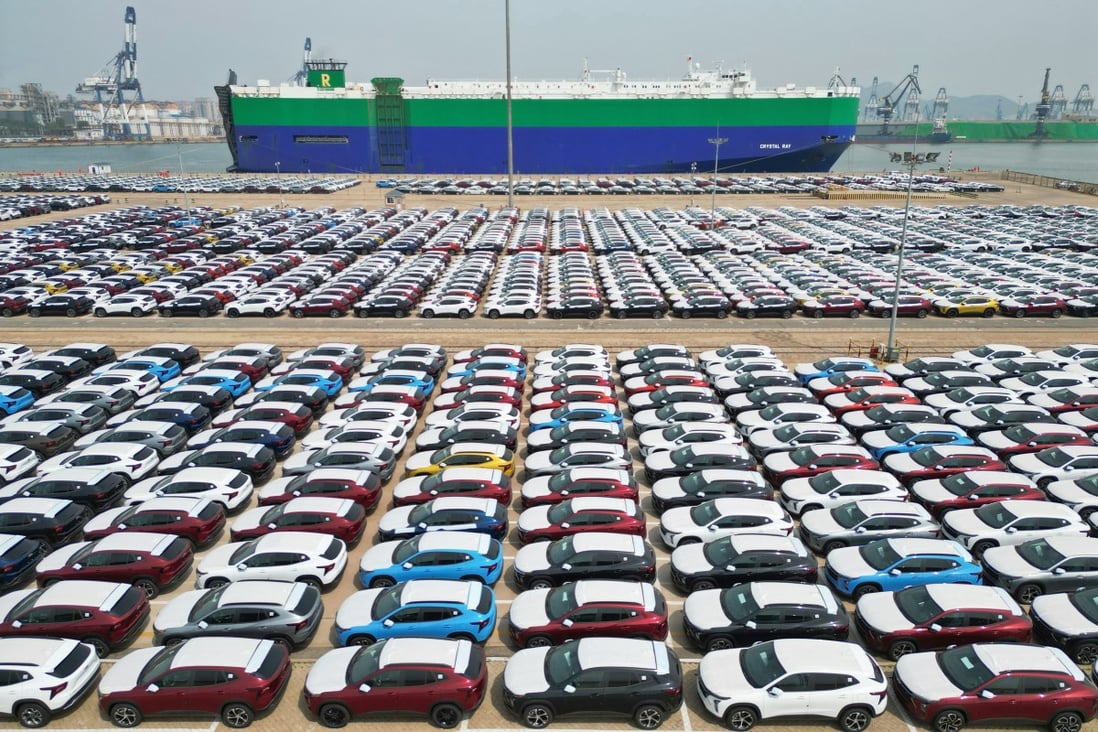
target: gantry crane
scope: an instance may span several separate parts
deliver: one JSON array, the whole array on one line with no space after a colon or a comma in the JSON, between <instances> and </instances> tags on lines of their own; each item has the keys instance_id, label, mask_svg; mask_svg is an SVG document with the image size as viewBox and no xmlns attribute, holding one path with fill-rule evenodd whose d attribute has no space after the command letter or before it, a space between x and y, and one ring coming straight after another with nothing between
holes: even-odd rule
<instances>
[{"instance_id":1,"label":"gantry crane","mask_svg":"<svg viewBox=\"0 0 1098 732\"><path fill-rule=\"evenodd\" d=\"M872 80L870 91L865 107L865 118L875 117L879 107L878 88L878 77L874 76Z\"/></svg>"},{"instance_id":2,"label":"gantry crane","mask_svg":"<svg viewBox=\"0 0 1098 732\"><path fill-rule=\"evenodd\" d=\"M306 37L304 45L302 67L288 80L293 84L297 86L306 86L308 75L308 65L311 60L311 49L312 51L311 37Z\"/></svg>"},{"instance_id":3,"label":"gantry crane","mask_svg":"<svg viewBox=\"0 0 1098 732\"><path fill-rule=\"evenodd\" d=\"M936 96L930 109L929 120L945 119L947 116L949 101L946 88L941 86L937 92Z\"/></svg>"},{"instance_id":4,"label":"gantry crane","mask_svg":"<svg viewBox=\"0 0 1098 732\"><path fill-rule=\"evenodd\" d=\"M907 74L879 103L876 109L876 116L881 119L882 123L880 134L885 135L891 134L888 127L900 102L905 101L901 114L905 116L910 111L915 113L911 116L917 116L919 97L921 90L918 80L919 65L915 65L911 73ZM914 106L911 105L914 98Z\"/></svg>"},{"instance_id":5,"label":"gantry crane","mask_svg":"<svg viewBox=\"0 0 1098 732\"><path fill-rule=\"evenodd\" d=\"M1084 83L1081 87L1074 99L1072 107L1073 114L1077 115L1088 116L1093 112L1094 106L1094 99L1090 90L1089 84Z\"/></svg>"},{"instance_id":6,"label":"gantry crane","mask_svg":"<svg viewBox=\"0 0 1098 732\"><path fill-rule=\"evenodd\" d=\"M94 94L99 110L99 122L104 137L108 139L141 139L150 137L150 126L136 67L137 55L136 28L136 15L134 7L127 5L124 15L124 47L94 76L86 78L76 87L76 93ZM126 92L134 93L132 100L127 100Z\"/></svg>"},{"instance_id":7,"label":"gantry crane","mask_svg":"<svg viewBox=\"0 0 1098 732\"><path fill-rule=\"evenodd\" d=\"M1060 119L1066 111L1068 103L1064 89L1061 84L1057 84L1054 89L1050 97L1050 119Z\"/></svg>"}]
</instances>

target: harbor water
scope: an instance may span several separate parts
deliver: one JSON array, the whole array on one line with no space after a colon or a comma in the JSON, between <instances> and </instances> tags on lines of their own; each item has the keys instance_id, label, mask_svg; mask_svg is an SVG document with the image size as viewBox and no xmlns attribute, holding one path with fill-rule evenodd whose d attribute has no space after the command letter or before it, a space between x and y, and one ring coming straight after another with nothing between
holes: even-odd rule
<instances>
[{"instance_id":1,"label":"harbor water","mask_svg":"<svg viewBox=\"0 0 1098 732\"><path fill-rule=\"evenodd\" d=\"M175 174L223 173L232 160L224 143L144 143L138 144L84 145L60 145L29 147L0 147L0 172L76 172L93 163L108 163L115 172L155 173L167 170ZM957 143L937 145L918 145L917 152L940 152L937 166L957 173L976 168L983 170L1012 170L1079 181L1098 183L1098 143L1019 143ZM841 173L885 171L900 167L890 161L890 153L911 152L912 145L857 144L848 148L832 170ZM927 166L926 171L937 170L932 166Z\"/></svg>"}]
</instances>

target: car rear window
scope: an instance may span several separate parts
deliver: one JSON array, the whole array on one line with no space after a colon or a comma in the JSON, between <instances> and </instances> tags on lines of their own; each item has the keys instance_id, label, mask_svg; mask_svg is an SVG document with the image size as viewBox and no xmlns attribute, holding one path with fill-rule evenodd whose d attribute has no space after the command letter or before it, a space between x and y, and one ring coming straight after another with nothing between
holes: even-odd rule
<instances>
[{"instance_id":1,"label":"car rear window","mask_svg":"<svg viewBox=\"0 0 1098 732\"><path fill-rule=\"evenodd\" d=\"M173 559L179 556L184 550L189 548L189 544L184 538L177 538L166 547L161 556L165 559Z\"/></svg>"},{"instance_id":2,"label":"car rear window","mask_svg":"<svg viewBox=\"0 0 1098 732\"><path fill-rule=\"evenodd\" d=\"M482 586L480 599L476 607L477 612L484 613L488 613L491 609L494 603L494 596L491 590L486 586Z\"/></svg>"},{"instance_id":3,"label":"car rear window","mask_svg":"<svg viewBox=\"0 0 1098 732\"><path fill-rule=\"evenodd\" d=\"M342 542L338 539L332 539L329 545L322 555L326 559L334 559L338 557L342 550Z\"/></svg>"},{"instance_id":4,"label":"car rear window","mask_svg":"<svg viewBox=\"0 0 1098 732\"><path fill-rule=\"evenodd\" d=\"M48 672L52 676L60 678L67 678L76 672L94 651L90 646L83 644L79 644L63 659L62 659L54 669Z\"/></svg>"},{"instance_id":5,"label":"car rear window","mask_svg":"<svg viewBox=\"0 0 1098 732\"><path fill-rule=\"evenodd\" d=\"M490 559L495 559L499 557L502 550L502 543L497 541L491 541L485 556Z\"/></svg>"},{"instance_id":6,"label":"car rear window","mask_svg":"<svg viewBox=\"0 0 1098 732\"><path fill-rule=\"evenodd\" d=\"M290 611L299 615L307 615L316 605L319 600L320 595L319 591L314 587L310 586L303 592L299 601Z\"/></svg>"},{"instance_id":7,"label":"car rear window","mask_svg":"<svg viewBox=\"0 0 1098 732\"><path fill-rule=\"evenodd\" d=\"M123 616L137 606L144 597L144 592L136 587L132 587L124 593L109 611L111 615L119 616Z\"/></svg>"},{"instance_id":8,"label":"car rear window","mask_svg":"<svg viewBox=\"0 0 1098 732\"><path fill-rule=\"evenodd\" d=\"M482 649L478 646L474 645L471 650L467 667L463 673L467 678L475 678L479 676L485 663L485 656Z\"/></svg>"},{"instance_id":9,"label":"car rear window","mask_svg":"<svg viewBox=\"0 0 1098 732\"><path fill-rule=\"evenodd\" d=\"M261 664L255 673L256 678L265 679L273 677L278 671L284 658L289 653L281 644L274 644Z\"/></svg>"},{"instance_id":10,"label":"car rear window","mask_svg":"<svg viewBox=\"0 0 1098 732\"><path fill-rule=\"evenodd\" d=\"M218 503L210 503L203 508L197 515L198 518L204 520L209 520L215 517L221 509Z\"/></svg>"}]
</instances>

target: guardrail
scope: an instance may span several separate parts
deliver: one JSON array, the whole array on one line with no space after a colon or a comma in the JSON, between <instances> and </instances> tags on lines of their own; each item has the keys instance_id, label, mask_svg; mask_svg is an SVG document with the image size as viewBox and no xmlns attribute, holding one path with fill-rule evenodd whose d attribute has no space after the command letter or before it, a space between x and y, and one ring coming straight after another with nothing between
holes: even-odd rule
<instances>
[{"instance_id":1,"label":"guardrail","mask_svg":"<svg viewBox=\"0 0 1098 732\"><path fill-rule=\"evenodd\" d=\"M1087 195L1098 196L1098 183L1087 182L1033 174L1018 171L1004 170L1001 175L1002 179L1026 184L1071 191Z\"/></svg>"}]
</instances>

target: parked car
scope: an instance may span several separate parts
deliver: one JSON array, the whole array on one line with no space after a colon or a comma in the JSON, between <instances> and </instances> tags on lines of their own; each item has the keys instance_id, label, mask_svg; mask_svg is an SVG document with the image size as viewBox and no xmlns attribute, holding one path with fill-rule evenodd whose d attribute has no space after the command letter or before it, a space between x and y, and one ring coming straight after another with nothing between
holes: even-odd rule
<instances>
[{"instance_id":1,"label":"parked car","mask_svg":"<svg viewBox=\"0 0 1098 732\"><path fill-rule=\"evenodd\" d=\"M985 582L1004 588L1022 603L1029 604L1041 594L1064 591L1081 591L1098 587L1098 538L1053 535L1012 545L989 548L981 558Z\"/></svg>"},{"instance_id":2,"label":"parked car","mask_svg":"<svg viewBox=\"0 0 1098 732\"><path fill-rule=\"evenodd\" d=\"M508 629L511 639L517 646L529 648L555 645L585 637L642 637L658 640L666 639L668 629L668 606L661 593L651 584L609 580L581 580L561 587L525 590L511 602L508 618Z\"/></svg>"},{"instance_id":3,"label":"parked car","mask_svg":"<svg viewBox=\"0 0 1098 732\"><path fill-rule=\"evenodd\" d=\"M981 580L981 567L964 547L953 541L931 538L890 538L870 542L862 546L837 548L828 553L825 562L825 579L842 595L857 598L869 593L896 590L933 583L980 584Z\"/></svg>"},{"instance_id":4,"label":"parked car","mask_svg":"<svg viewBox=\"0 0 1098 732\"><path fill-rule=\"evenodd\" d=\"M816 583L818 569L817 560L798 538L758 534L740 534L701 544L694 544L678 547L671 553L671 580L676 587L685 592L692 592L736 585L746 582L767 580Z\"/></svg>"},{"instance_id":5,"label":"parked car","mask_svg":"<svg viewBox=\"0 0 1098 732\"><path fill-rule=\"evenodd\" d=\"M1081 664L1093 664L1098 658L1098 589L1089 589L1074 592L1040 595L1033 600L1030 609L1030 616L1032 620L1034 641L1060 648Z\"/></svg>"},{"instance_id":6,"label":"parked car","mask_svg":"<svg viewBox=\"0 0 1098 732\"><path fill-rule=\"evenodd\" d=\"M414 579L474 580L492 586L501 576L503 567L502 548L500 541L483 534L468 532L438 532L418 535L407 539L380 543L367 549L360 562L358 576L361 586L368 588L390 587L398 583Z\"/></svg>"},{"instance_id":7,"label":"parked car","mask_svg":"<svg viewBox=\"0 0 1098 732\"><path fill-rule=\"evenodd\" d=\"M181 537L145 532L133 532L110 535L98 540L81 542L58 548L44 558L37 567L37 583L42 586L68 579L82 579L129 583L140 589L151 599L159 595L162 591L183 581L189 572L194 556L190 543Z\"/></svg>"},{"instance_id":8,"label":"parked car","mask_svg":"<svg viewBox=\"0 0 1098 732\"><path fill-rule=\"evenodd\" d=\"M225 512L221 505L209 499L183 496L164 496L151 498L139 504L109 509L96 514L84 527L85 539L94 540L116 533L135 531L166 534L185 537L194 547L205 547L218 539L225 524Z\"/></svg>"},{"instance_id":9,"label":"parked car","mask_svg":"<svg viewBox=\"0 0 1098 732\"><path fill-rule=\"evenodd\" d=\"M524 589L542 589L557 586L576 579L606 579L651 582L655 576L655 556L652 548L639 536L596 532L589 532L568 537L549 543L534 543L521 548L516 554L512 567L517 584Z\"/></svg>"},{"instance_id":10,"label":"parked car","mask_svg":"<svg viewBox=\"0 0 1098 732\"><path fill-rule=\"evenodd\" d=\"M0 714L13 716L22 726L29 728L44 728L53 717L79 704L98 677L100 662L92 646L69 638L33 637L21 638L0 638L0 672L7 681L4 695L0 702Z\"/></svg>"},{"instance_id":11,"label":"parked car","mask_svg":"<svg viewBox=\"0 0 1098 732\"><path fill-rule=\"evenodd\" d=\"M250 541L230 543L211 550L199 563L196 569L195 588L200 589L219 587L233 581L252 579L271 579L304 582L319 589L329 587L338 581L347 563L346 545L339 539L316 533L287 531L273 533Z\"/></svg>"},{"instance_id":12,"label":"parked car","mask_svg":"<svg viewBox=\"0 0 1098 732\"><path fill-rule=\"evenodd\" d=\"M936 538L941 530L927 510L920 505L904 501L871 499L861 499L830 509L822 509L801 515L800 536L811 549L822 555L826 555L841 547L864 545L876 540L895 537L916 538Z\"/></svg>"}]
</instances>

